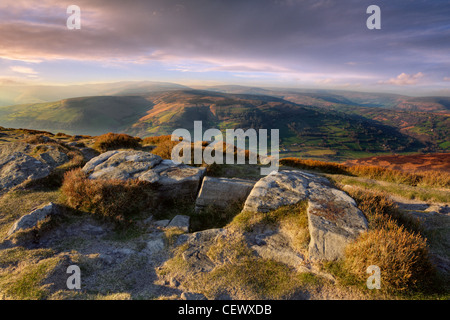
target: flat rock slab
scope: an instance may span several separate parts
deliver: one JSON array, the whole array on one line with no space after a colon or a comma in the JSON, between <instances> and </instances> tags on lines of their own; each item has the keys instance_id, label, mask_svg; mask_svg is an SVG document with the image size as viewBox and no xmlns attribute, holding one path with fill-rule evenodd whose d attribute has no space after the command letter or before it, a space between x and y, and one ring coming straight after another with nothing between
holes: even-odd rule
<instances>
[{"instance_id":1,"label":"flat rock slab","mask_svg":"<svg viewBox=\"0 0 450 320\"><path fill-rule=\"evenodd\" d=\"M196 202L196 211L199 211L208 206L217 206L223 208L227 207L232 203L243 203L246 199L255 184L254 181L239 179L204 177Z\"/></svg>"},{"instance_id":2,"label":"flat rock slab","mask_svg":"<svg viewBox=\"0 0 450 320\"><path fill-rule=\"evenodd\" d=\"M246 201L243 210L253 212L268 212L282 206L295 204L301 201L308 201L308 207L307 211L311 240L309 246L309 258L313 260L335 260L342 257L347 244L357 237L368 228L368 223L362 212L358 209L355 201L344 192L331 186L328 180L319 176L297 170L274 172L256 182Z\"/></svg>"},{"instance_id":3,"label":"flat rock slab","mask_svg":"<svg viewBox=\"0 0 450 320\"><path fill-rule=\"evenodd\" d=\"M158 156L147 152L132 150L114 150L102 154L90 160L82 169L92 179L117 179L122 180L133 179L137 179L148 182L154 185L159 194L163 198L182 198L189 197L194 199L197 195L200 183L206 171L206 168L193 167L183 164L176 164L170 160L164 160Z\"/></svg>"}]
</instances>

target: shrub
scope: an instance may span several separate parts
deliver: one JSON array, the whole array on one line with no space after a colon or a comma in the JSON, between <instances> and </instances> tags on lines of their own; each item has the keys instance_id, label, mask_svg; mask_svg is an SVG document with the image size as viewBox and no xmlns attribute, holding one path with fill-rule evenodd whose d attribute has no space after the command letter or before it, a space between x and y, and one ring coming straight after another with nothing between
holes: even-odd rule
<instances>
[{"instance_id":1,"label":"shrub","mask_svg":"<svg viewBox=\"0 0 450 320\"><path fill-rule=\"evenodd\" d=\"M179 142L176 141L166 140L157 145L151 152L152 153L159 156L164 159L171 159L171 156L172 150Z\"/></svg>"},{"instance_id":2,"label":"shrub","mask_svg":"<svg viewBox=\"0 0 450 320\"><path fill-rule=\"evenodd\" d=\"M421 227L419 221L399 211L395 203L386 194L357 191L349 191L350 196L354 198L365 215L369 223L369 231L364 233L357 239L346 247L344 259L338 263L339 267L336 275L345 282L364 284L369 276L366 272L366 268L371 265L377 265L381 271L381 281L382 289L392 292L397 292L423 285L434 275L434 270L430 261L426 240L421 234Z\"/></svg>"},{"instance_id":3,"label":"shrub","mask_svg":"<svg viewBox=\"0 0 450 320\"><path fill-rule=\"evenodd\" d=\"M75 209L91 212L101 217L118 222L129 222L132 216L138 213L147 211L153 207L155 199L154 192L152 188L148 182L136 180L129 180L125 181L117 180L97 180L89 179L85 173L80 169L75 169L65 173L64 180L61 190L67 205Z\"/></svg>"},{"instance_id":4,"label":"shrub","mask_svg":"<svg viewBox=\"0 0 450 320\"><path fill-rule=\"evenodd\" d=\"M147 137L143 139L143 144L146 145L157 145L163 142L170 141L171 141L171 135L164 135L162 136L157 136Z\"/></svg>"},{"instance_id":5,"label":"shrub","mask_svg":"<svg viewBox=\"0 0 450 320\"><path fill-rule=\"evenodd\" d=\"M124 134L108 133L103 135L99 136L95 139L95 142L93 147L101 152L105 152L105 151L123 148L139 148L140 146L141 139L137 137L134 137Z\"/></svg>"},{"instance_id":6,"label":"shrub","mask_svg":"<svg viewBox=\"0 0 450 320\"><path fill-rule=\"evenodd\" d=\"M410 231L417 232L421 232L422 228L419 219L404 213L399 210L395 202L389 198L389 196L380 192L372 192L357 190L349 190L348 193L358 203L358 207L365 215L369 223L369 229L382 229L380 228L390 229L403 226Z\"/></svg>"},{"instance_id":7,"label":"shrub","mask_svg":"<svg viewBox=\"0 0 450 320\"><path fill-rule=\"evenodd\" d=\"M425 239L419 235L408 231L403 226L389 229L384 228L371 230L361 235L358 240L348 245L345 251L344 268L362 282L365 282L368 277L366 272L366 268L371 265L375 265L379 267L381 271L381 283L382 289L389 291L403 291L409 288L413 288L427 280L432 272L432 266L429 261L428 251Z\"/></svg>"}]
</instances>

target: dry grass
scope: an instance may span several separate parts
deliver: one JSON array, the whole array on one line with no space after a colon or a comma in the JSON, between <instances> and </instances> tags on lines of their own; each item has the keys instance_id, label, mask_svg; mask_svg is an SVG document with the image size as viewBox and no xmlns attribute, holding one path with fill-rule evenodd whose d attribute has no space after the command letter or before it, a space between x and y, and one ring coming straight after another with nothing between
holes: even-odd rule
<instances>
[{"instance_id":1,"label":"dry grass","mask_svg":"<svg viewBox=\"0 0 450 320\"><path fill-rule=\"evenodd\" d=\"M49 202L58 203L59 193L58 191L37 191L27 190L25 191L18 191L10 192L0 197L0 238L6 237L8 231L17 219L30 212L34 209Z\"/></svg>"},{"instance_id":2,"label":"dry grass","mask_svg":"<svg viewBox=\"0 0 450 320\"><path fill-rule=\"evenodd\" d=\"M55 253L48 249L43 249L27 250L20 247L15 248L0 250L0 299L11 300L38 300L46 298L48 294L48 290L42 282L55 268L60 261L59 257L50 257Z\"/></svg>"},{"instance_id":3,"label":"dry grass","mask_svg":"<svg viewBox=\"0 0 450 320\"><path fill-rule=\"evenodd\" d=\"M450 174L446 172L434 171L428 171L417 173L412 173L375 166L371 166L359 165L349 166L337 163L312 160L307 160L296 158L285 158L280 160L280 165L290 166L296 168L319 171L326 173L351 175L390 182L414 186L426 186L450 188Z\"/></svg>"},{"instance_id":4,"label":"dry grass","mask_svg":"<svg viewBox=\"0 0 450 320\"><path fill-rule=\"evenodd\" d=\"M368 276L366 272L366 268L371 265L375 265L379 267L381 271L381 280L383 288L388 291L402 291L413 288L422 283L428 280L433 271L429 259L426 241L421 235L409 232L403 226L395 227L375 229L361 235L357 241L347 246L345 252L344 269L356 276L361 281L365 281Z\"/></svg>"},{"instance_id":5,"label":"dry grass","mask_svg":"<svg viewBox=\"0 0 450 320\"><path fill-rule=\"evenodd\" d=\"M108 219L118 222L127 222L134 214L147 212L153 208L155 200L154 192L151 186L147 183L142 181L134 180L123 181L119 180L91 180L79 169L68 171L64 176L64 181L61 190L66 204L70 207L79 210L87 211Z\"/></svg>"}]
</instances>

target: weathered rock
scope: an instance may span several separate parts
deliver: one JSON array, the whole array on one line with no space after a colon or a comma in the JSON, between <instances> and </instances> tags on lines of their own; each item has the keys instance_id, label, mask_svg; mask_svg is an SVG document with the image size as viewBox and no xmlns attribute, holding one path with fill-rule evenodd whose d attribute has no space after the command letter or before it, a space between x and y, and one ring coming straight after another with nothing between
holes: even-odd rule
<instances>
[{"instance_id":1,"label":"weathered rock","mask_svg":"<svg viewBox=\"0 0 450 320\"><path fill-rule=\"evenodd\" d=\"M300 171L283 171L281 172L274 172L261 179L255 184L246 201L243 210L253 212L267 212L275 209L281 206L295 204L308 198L312 189L308 186L311 184L311 187L325 186L329 184L328 180L324 178Z\"/></svg>"},{"instance_id":2,"label":"weathered rock","mask_svg":"<svg viewBox=\"0 0 450 320\"><path fill-rule=\"evenodd\" d=\"M164 249L165 245L164 244L164 239L163 241L162 237L158 237L158 238L148 241L146 246L148 251L152 254L155 253L156 253Z\"/></svg>"},{"instance_id":3,"label":"weathered rock","mask_svg":"<svg viewBox=\"0 0 450 320\"><path fill-rule=\"evenodd\" d=\"M57 167L69 161L69 157L64 153L58 150L56 147L52 146L47 146L46 151L42 153L41 153L35 158L53 168Z\"/></svg>"},{"instance_id":4,"label":"weathered rock","mask_svg":"<svg viewBox=\"0 0 450 320\"><path fill-rule=\"evenodd\" d=\"M98 178L105 179L117 179L124 180L138 178L141 173L152 168L163 160L160 157L147 152L135 151L111 151L102 154L99 156L92 159L84 166L83 171L89 174L92 179Z\"/></svg>"},{"instance_id":5,"label":"weathered rock","mask_svg":"<svg viewBox=\"0 0 450 320\"><path fill-rule=\"evenodd\" d=\"M180 199L182 198L195 199L197 195L201 181L205 174L207 168L193 167L183 164L176 164L170 160L164 160L152 169L144 172L139 177L140 180L147 181L155 184L162 197L175 198Z\"/></svg>"},{"instance_id":6,"label":"weathered rock","mask_svg":"<svg viewBox=\"0 0 450 320\"><path fill-rule=\"evenodd\" d=\"M185 232L189 232L190 221L190 217L185 215L176 215L167 226L167 228L177 228L182 230Z\"/></svg>"},{"instance_id":7,"label":"weathered rock","mask_svg":"<svg viewBox=\"0 0 450 320\"><path fill-rule=\"evenodd\" d=\"M354 200L343 191L333 188L325 178L297 170L274 172L258 181L255 185L247 199L243 210L254 212L267 212L281 206L295 204L301 201L308 201L308 217L311 240L309 246L309 258L315 260L334 260L342 257L346 245L367 229L367 220L357 206Z\"/></svg>"},{"instance_id":8,"label":"weathered rock","mask_svg":"<svg viewBox=\"0 0 450 320\"><path fill-rule=\"evenodd\" d=\"M256 182L240 179L204 177L196 202L196 212L208 206L216 206L224 208L233 203L243 203L246 199Z\"/></svg>"},{"instance_id":9,"label":"weathered rock","mask_svg":"<svg viewBox=\"0 0 450 320\"><path fill-rule=\"evenodd\" d=\"M156 225L156 226L164 228L165 227L170 223L170 220L168 219L164 219L162 220L158 220L153 223Z\"/></svg>"},{"instance_id":10,"label":"weathered rock","mask_svg":"<svg viewBox=\"0 0 450 320\"><path fill-rule=\"evenodd\" d=\"M43 178L47 176L51 173L51 167L48 165L32 157L21 152L15 152L11 154L4 154L0 155L0 191L9 189L16 186L29 179L32 180Z\"/></svg>"},{"instance_id":11,"label":"weathered rock","mask_svg":"<svg viewBox=\"0 0 450 320\"><path fill-rule=\"evenodd\" d=\"M57 214L58 210L56 205L50 202L44 206L33 211L17 220L8 232L8 236L20 230L31 228L36 226L39 221L43 220L50 215Z\"/></svg>"},{"instance_id":12,"label":"weathered rock","mask_svg":"<svg viewBox=\"0 0 450 320\"><path fill-rule=\"evenodd\" d=\"M306 270L303 266L305 258L293 249L289 238L284 233L279 230L266 230L268 231L258 234L252 235L248 235L248 240L251 248L256 251L259 256L265 259L272 259L292 267L300 271Z\"/></svg>"},{"instance_id":13,"label":"weathered rock","mask_svg":"<svg viewBox=\"0 0 450 320\"><path fill-rule=\"evenodd\" d=\"M188 242L189 246L182 254L183 259L190 264L193 271L198 272L209 272L215 267L215 263L208 257L207 252L212 243L214 243L216 239L226 233L226 230L222 229L209 229L207 230L193 233L188 235L184 242Z\"/></svg>"},{"instance_id":14,"label":"weathered rock","mask_svg":"<svg viewBox=\"0 0 450 320\"><path fill-rule=\"evenodd\" d=\"M176 164L170 160L164 160L160 157L147 152L131 150L114 150L102 154L92 159L83 167L83 171L88 174L91 179L118 179L122 180L133 179L137 179L149 182L154 185L160 196L164 198L179 198L188 197L195 198L199 188L200 182L204 175L206 170L205 168L192 167L182 164Z\"/></svg>"}]
</instances>

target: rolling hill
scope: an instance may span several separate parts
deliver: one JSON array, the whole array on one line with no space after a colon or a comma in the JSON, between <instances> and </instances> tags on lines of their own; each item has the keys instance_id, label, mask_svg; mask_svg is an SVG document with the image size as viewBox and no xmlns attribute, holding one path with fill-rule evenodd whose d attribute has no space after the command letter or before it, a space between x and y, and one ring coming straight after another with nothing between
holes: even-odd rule
<instances>
[{"instance_id":1,"label":"rolling hill","mask_svg":"<svg viewBox=\"0 0 450 320\"><path fill-rule=\"evenodd\" d=\"M152 106L151 102L142 97L136 96L99 96L94 97L88 97L68 99L48 103L26 104L0 108L0 122L3 127L30 128L45 130L55 132L63 132L73 134L82 134L97 135L111 131L118 132L123 131L145 114Z\"/></svg>"},{"instance_id":2,"label":"rolling hill","mask_svg":"<svg viewBox=\"0 0 450 320\"><path fill-rule=\"evenodd\" d=\"M396 101L406 101L404 96L345 92L322 92L278 91L274 89L254 88L240 86L212 87L207 90L178 89L170 84L142 83L108 85L109 95L65 99L52 102L15 105L0 108L0 127L28 128L73 134L99 135L108 132L122 132L141 137L170 134L177 128L193 129L194 120L203 120L203 128L235 129L262 128L280 130L281 156L299 156L337 161L368 156L422 151L431 152L444 152L450 150L449 133L449 115L434 108L423 111L413 111L395 106ZM445 105L446 99L428 98L410 98L418 103L432 99L434 104Z\"/></svg>"}]
</instances>

